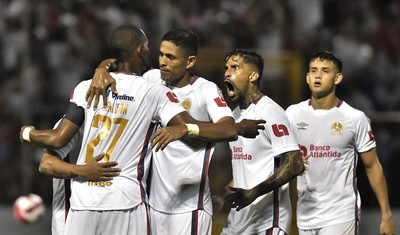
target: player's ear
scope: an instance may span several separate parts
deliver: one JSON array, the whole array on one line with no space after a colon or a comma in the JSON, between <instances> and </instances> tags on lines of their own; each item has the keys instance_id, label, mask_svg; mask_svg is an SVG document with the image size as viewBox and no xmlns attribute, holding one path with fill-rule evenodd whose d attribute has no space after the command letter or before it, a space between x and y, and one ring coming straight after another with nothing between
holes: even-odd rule
<instances>
[{"instance_id":1,"label":"player's ear","mask_svg":"<svg viewBox=\"0 0 400 235\"><path fill-rule=\"evenodd\" d=\"M186 69L189 69L193 67L196 62L197 58L196 56L192 55L193 56L189 56L187 60L187 64Z\"/></svg>"},{"instance_id":2,"label":"player's ear","mask_svg":"<svg viewBox=\"0 0 400 235\"><path fill-rule=\"evenodd\" d=\"M306 78L307 85L308 84L310 84L310 77L309 73L307 73Z\"/></svg>"},{"instance_id":3,"label":"player's ear","mask_svg":"<svg viewBox=\"0 0 400 235\"><path fill-rule=\"evenodd\" d=\"M342 73L337 73L335 77L335 81L334 84L337 85L342 82L343 77Z\"/></svg>"},{"instance_id":4,"label":"player's ear","mask_svg":"<svg viewBox=\"0 0 400 235\"><path fill-rule=\"evenodd\" d=\"M258 80L259 76L259 73L255 72L252 72L249 76L249 80L250 82L254 82Z\"/></svg>"},{"instance_id":5,"label":"player's ear","mask_svg":"<svg viewBox=\"0 0 400 235\"><path fill-rule=\"evenodd\" d=\"M144 46L142 44L138 46L137 46L136 50L139 55L141 55L142 54L144 50Z\"/></svg>"}]
</instances>

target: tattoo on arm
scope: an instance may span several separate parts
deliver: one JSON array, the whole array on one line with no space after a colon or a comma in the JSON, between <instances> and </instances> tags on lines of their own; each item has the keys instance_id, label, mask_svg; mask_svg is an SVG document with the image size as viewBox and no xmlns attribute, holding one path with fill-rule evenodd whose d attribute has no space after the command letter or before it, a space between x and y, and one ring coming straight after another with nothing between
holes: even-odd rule
<instances>
[{"instance_id":1,"label":"tattoo on arm","mask_svg":"<svg viewBox=\"0 0 400 235\"><path fill-rule=\"evenodd\" d=\"M291 151L293 152L288 152L281 155L281 165L273 175L263 182L256 187L258 187L259 195L265 194L280 187L288 182L303 172L305 168L302 157L300 151Z\"/></svg>"},{"instance_id":2,"label":"tattoo on arm","mask_svg":"<svg viewBox=\"0 0 400 235\"><path fill-rule=\"evenodd\" d=\"M64 179L76 177L78 175L76 175L71 172L58 171L44 162L46 158L42 158L41 160L40 167L40 171L41 173L54 178Z\"/></svg>"}]
</instances>

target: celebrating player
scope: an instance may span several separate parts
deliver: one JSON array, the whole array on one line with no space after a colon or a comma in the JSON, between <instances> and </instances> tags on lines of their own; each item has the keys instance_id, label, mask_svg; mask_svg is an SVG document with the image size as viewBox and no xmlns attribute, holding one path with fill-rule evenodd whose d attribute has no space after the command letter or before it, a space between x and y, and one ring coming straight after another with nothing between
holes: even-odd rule
<instances>
[{"instance_id":1,"label":"celebrating player","mask_svg":"<svg viewBox=\"0 0 400 235\"><path fill-rule=\"evenodd\" d=\"M221 234L289 234L291 219L291 207L289 193L288 182L304 171L304 165L298 145L290 128L289 122L283 109L271 99L259 91L259 84L263 70L263 58L255 52L239 49L234 49L225 56L225 83L228 90L228 95L232 102L238 105L232 113L237 123L244 119L261 119L266 120L265 129L254 139L245 138L241 136L235 141L229 143L231 155L233 180L230 184L234 187L226 187L220 196L227 203L232 207L229 213L226 224Z\"/></svg>"},{"instance_id":2,"label":"celebrating player","mask_svg":"<svg viewBox=\"0 0 400 235\"><path fill-rule=\"evenodd\" d=\"M211 157L214 151L214 143L190 139L185 139L171 143L162 151L154 151L150 192L149 196L152 230L153 234L191 234L192 230L197 234L211 234L212 220L212 206L208 178L208 170ZM143 75L145 79L161 83L171 88L190 115L200 121L207 122L213 122L217 130L224 130L223 124L234 123L230 109L225 102L220 89L213 83L201 77L196 76L193 72L193 67L197 59L198 43L197 35L189 29L180 28L169 31L164 35L160 46L159 63L160 69L153 69ZM101 79L109 77L103 68L113 66L111 59L101 64L94 77L91 94L104 92L103 88L95 88L104 86ZM239 129L240 134L252 137L258 134L259 125L263 121L254 121ZM151 138L156 139L177 129L176 127L163 127ZM213 141L227 141L222 134L214 137ZM99 101L95 99L95 107ZM106 84L113 84L112 80ZM88 97L90 103L92 97Z\"/></svg>"},{"instance_id":3,"label":"celebrating player","mask_svg":"<svg viewBox=\"0 0 400 235\"><path fill-rule=\"evenodd\" d=\"M24 141L48 147L59 147L65 145L77 131L84 122L84 131L82 147L78 160L78 164L84 164L101 152L105 152L104 161L116 160L121 168L121 173L111 181L95 182L74 179L72 185L71 210L67 220L65 234L90 234L94 233L111 234L150 234L147 211L146 181L150 160L149 139L155 126L155 121L160 122L163 126L172 125L181 125L172 137L155 140L162 145L188 135L206 139L215 135L222 136L227 140L237 139L237 133L233 124L221 125L226 129L222 134L208 124L188 125L184 124L196 121L184 110L171 90L163 85L147 81L140 77L141 71L148 62L149 56L148 40L143 31L133 26L121 26L114 31L111 38L111 47L117 58L119 71L112 74L117 80L118 95L107 92L107 107L95 109L88 109L85 96L91 81L83 81L75 88L67 114L56 128L52 130L36 130L32 127L22 128L22 137Z\"/></svg>"},{"instance_id":4,"label":"celebrating player","mask_svg":"<svg viewBox=\"0 0 400 235\"><path fill-rule=\"evenodd\" d=\"M82 177L87 180L94 181L110 181L114 177L119 175L120 169L114 167L118 164L112 161L102 163L97 161L103 160L104 153L101 154L90 160L87 164L81 165L76 165L76 163L80 150L83 132L83 128L82 126L67 145L59 149L45 149L39 167L39 172L48 176L53 177L52 217L52 235L60 235L64 234L64 228L70 206L71 184L71 178Z\"/></svg>"}]
</instances>

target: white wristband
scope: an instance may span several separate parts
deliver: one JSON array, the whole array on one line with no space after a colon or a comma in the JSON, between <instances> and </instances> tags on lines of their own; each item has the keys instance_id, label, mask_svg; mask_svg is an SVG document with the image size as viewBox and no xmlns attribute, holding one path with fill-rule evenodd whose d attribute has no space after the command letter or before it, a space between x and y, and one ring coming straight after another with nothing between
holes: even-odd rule
<instances>
[{"instance_id":1,"label":"white wristband","mask_svg":"<svg viewBox=\"0 0 400 235\"><path fill-rule=\"evenodd\" d=\"M22 135L22 139L28 142L30 142L30 137L29 135L33 128L31 127L27 127L23 130Z\"/></svg>"},{"instance_id":2,"label":"white wristband","mask_svg":"<svg viewBox=\"0 0 400 235\"><path fill-rule=\"evenodd\" d=\"M199 126L195 124L184 124L187 126L188 130L188 135L193 136L198 136L199 134Z\"/></svg>"}]
</instances>

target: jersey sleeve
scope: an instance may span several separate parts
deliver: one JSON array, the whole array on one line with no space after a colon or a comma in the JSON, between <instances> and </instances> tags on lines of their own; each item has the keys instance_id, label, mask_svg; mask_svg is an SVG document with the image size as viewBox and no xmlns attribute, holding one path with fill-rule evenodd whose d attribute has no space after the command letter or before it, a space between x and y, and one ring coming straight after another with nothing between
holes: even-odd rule
<instances>
[{"instance_id":1,"label":"jersey sleeve","mask_svg":"<svg viewBox=\"0 0 400 235\"><path fill-rule=\"evenodd\" d=\"M356 137L356 142L355 144L357 152L366 152L376 147L376 143L375 138L372 131L369 118L363 113L361 113L356 124L356 132L357 130Z\"/></svg>"},{"instance_id":2,"label":"jersey sleeve","mask_svg":"<svg viewBox=\"0 0 400 235\"><path fill-rule=\"evenodd\" d=\"M157 83L161 83L164 81L161 79L160 70L158 69L152 69L143 74L143 78L148 81Z\"/></svg>"},{"instance_id":3,"label":"jersey sleeve","mask_svg":"<svg viewBox=\"0 0 400 235\"><path fill-rule=\"evenodd\" d=\"M274 156L278 157L280 154L291 151L300 150L294 134L291 129L289 120L284 110L282 110L274 106L268 106L263 109L262 115L262 119L266 120L265 129L262 133L266 138L270 140L273 150Z\"/></svg>"},{"instance_id":4,"label":"jersey sleeve","mask_svg":"<svg viewBox=\"0 0 400 235\"><path fill-rule=\"evenodd\" d=\"M84 107L87 104L85 96L90 84L91 80L87 80L79 83L74 89L70 96L70 102L74 103L78 106L80 107ZM101 101L102 99L102 97L98 97L100 98Z\"/></svg>"},{"instance_id":5,"label":"jersey sleeve","mask_svg":"<svg viewBox=\"0 0 400 235\"><path fill-rule=\"evenodd\" d=\"M222 117L226 117L227 116L232 117L232 112L231 110L227 104L223 96L221 89L215 84L211 82L208 82L203 84L200 88L199 94L202 94L198 97L202 98L205 105L205 109L206 109L209 116L213 123L215 123L219 121Z\"/></svg>"},{"instance_id":6,"label":"jersey sleeve","mask_svg":"<svg viewBox=\"0 0 400 235\"><path fill-rule=\"evenodd\" d=\"M176 115L186 110L181 106L177 97L170 89L160 84L155 84L151 90L150 88L150 92L152 99L148 101L151 101L150 105L157 104L155 115L153 119L161 122L162 126L167 126L168 122Z\"/></svg>"}]
</instances>

